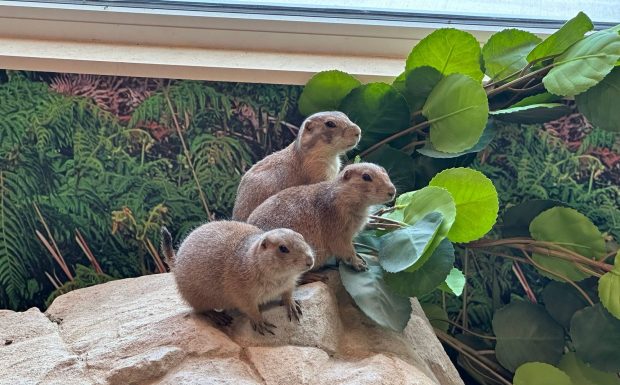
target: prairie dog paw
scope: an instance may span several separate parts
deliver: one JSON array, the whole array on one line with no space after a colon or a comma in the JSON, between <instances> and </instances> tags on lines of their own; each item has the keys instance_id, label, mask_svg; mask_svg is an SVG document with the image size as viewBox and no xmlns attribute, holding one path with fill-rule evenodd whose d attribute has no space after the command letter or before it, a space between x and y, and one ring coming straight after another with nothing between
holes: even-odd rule
<instances>
[{"instance_id":1,"label":"prairie dog paw","mask_svg":"<svg viewBox=\"0 0 620 385\"><path fill-rule=\"evenodd\" d=\"M275 335L272 329L276 329L276 326L264 320L258 321L250 320L253 330L257 332L262 335L265 335L265 333L271 333L269 334Z\"/></svg>"}]
</instances>

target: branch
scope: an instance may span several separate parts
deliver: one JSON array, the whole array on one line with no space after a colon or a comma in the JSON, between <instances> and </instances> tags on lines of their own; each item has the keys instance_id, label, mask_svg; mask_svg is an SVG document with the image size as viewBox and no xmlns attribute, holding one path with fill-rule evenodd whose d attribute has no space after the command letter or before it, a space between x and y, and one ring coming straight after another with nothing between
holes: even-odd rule
<instances>
[{"instance_id":1,"label":"branch","mask_svg":"<svg viewBox=\"0 0 620 385\"><path fill-rule=\"evenodd\" d=\"M430 120L418 124L396 133L380 141L369 148L365 150L359 154L362 158L369 154L373 152L383 145L388 143L400 137L405 135L417 131L415 130L420 130L430 125L430 124L436 120Z\"/></svg>"}]
</instances>

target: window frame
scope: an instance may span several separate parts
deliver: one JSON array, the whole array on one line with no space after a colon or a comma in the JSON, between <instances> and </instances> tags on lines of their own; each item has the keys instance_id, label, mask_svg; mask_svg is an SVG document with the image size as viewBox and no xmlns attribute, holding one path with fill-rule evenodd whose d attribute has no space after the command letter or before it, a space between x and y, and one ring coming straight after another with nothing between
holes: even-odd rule
<instances>
[{"instance_id":1,"label":"window frame","mask_svg":"<svg viewBox=\"0 0 620 385\"><path fill-rule=\"evenodd\" d=\"M199 9L156 9L133 6L100 6L91 1L79 1L80 5L55 1L38 2L2 1L0 5L0 68L28 70L229 81L239 81L290 84L303 84L316 72L329 69L339 69L357 76L363 81L390 81L402 71L404 60L412 47L421 39L437 28L452 27L470 32L483 44L494 32L510 26L508 20L496 20L492 23L482 18L461 18L420 15L406 19L392 13L391 18L358 18L326 12L315 14L285 14L283 8L250 12L210 7ZM562 22L529 22L518 26L543 37L553 32Z\"/></svg>"}]
</instances>

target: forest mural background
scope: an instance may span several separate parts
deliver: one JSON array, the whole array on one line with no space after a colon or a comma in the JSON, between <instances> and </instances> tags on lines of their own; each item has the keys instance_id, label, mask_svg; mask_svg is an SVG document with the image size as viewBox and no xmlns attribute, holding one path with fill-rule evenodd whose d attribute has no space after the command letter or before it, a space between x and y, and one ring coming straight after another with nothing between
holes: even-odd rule
<instances>
[{"instance_id":1,"label":"forest mural background","mask_svg":"<svg viewBox=\"0 0 620 385\"><path fill-rule=\"evenodd\" d=\"M0 71L0 307L21 310L34 306L44 308L57 294L108 280L161 272L166 270L158 252L158 229L165 223L179 239L193 227L209 219L225 219L230 215L239 178L255 161L291 142L302 119L297 110L297 100L302 88L296 86L223 83L13 71ZM492 144L475 158L464 159L492 179L499 192L502 207L535 198L563 200L586 215L603 231L620 240L620 144L613 134L592 128L581 115L575 114L543 127L503 125ZM468 283L473 291L487 284L475 280L485 272L473 271ZM520 288L508 267L505 273L507 291ZM488 265L480 259L481 270Z\"/></svg>"}]
</instances>

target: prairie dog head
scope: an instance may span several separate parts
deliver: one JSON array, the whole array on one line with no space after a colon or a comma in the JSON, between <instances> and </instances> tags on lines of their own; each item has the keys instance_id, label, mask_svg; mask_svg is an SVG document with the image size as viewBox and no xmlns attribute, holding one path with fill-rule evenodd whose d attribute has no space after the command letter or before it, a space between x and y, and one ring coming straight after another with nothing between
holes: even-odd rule
<instances>
[{"instance_id":1,"label":"prairie dog head","mask_svg":"<svg viewBox=\"0 0 620 385\"><path fill-rule=\"evenodd\" d=\"M314 114L305 119L301 126L296 140L298 147L303 151L310 151L316 148L322 148L326 152L334 155L343 153L354 148L358 143L361 137L361 129L347 117L344 113L337 111L327 111Z\"/></svg>"},{"instance_id":2,"label":"prairie dog head","mask_svg":"<svg viewBox=\"0 0 620 385\"><path fill-rule=\"evenodd\" d=\"M347 190L355 191L355 194L362 197L362 201L369 205L380 204L389 202L393 200L396 194L396 189L384 168L375 164L363 162L346 166L338 176L338 181L346 186Z\"/></svg>"},{"instance_id":3,"label":"prairie dog head","mask_svg":"<svg viewBox=\"0 0 620 385\"><path fill-rule=\"evenodd\" d=\"M314 252L311 247L307 244L303 236L295 231L289 229L279 228L264 233L259 240L257 247L258 259L267 264L264 266L269 266L270 271L277 275L279 274L302 273L311 269L314 265Z\"/></svg>"}]
</instances>

